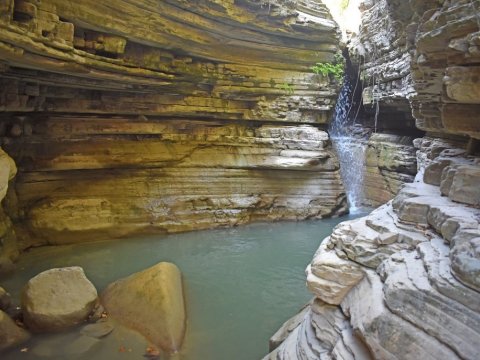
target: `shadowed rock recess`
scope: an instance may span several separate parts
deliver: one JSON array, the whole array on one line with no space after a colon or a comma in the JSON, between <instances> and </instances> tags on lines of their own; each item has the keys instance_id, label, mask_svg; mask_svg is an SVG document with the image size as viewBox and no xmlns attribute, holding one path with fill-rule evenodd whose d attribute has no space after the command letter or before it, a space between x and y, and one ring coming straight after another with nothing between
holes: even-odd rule
<instances>
[{"instance_id":1,"label":"shadowed rock recess","mask_svg":"<svg viewBox=\"0 0 480 360\"><path fill-rule=\"evenodd\" d=\"M370 140L383 145L367 150L367 172L388 168L387 160L412 177L413 182L402 186L395 198L365 217L339 224L323 242L306 270L308 287L315 297L301 312L287 322L271 339L271 352L265 359L477 359L480 352L480 201L480 121L478 115L480 100L480 78L478 74L480 63L480 2L467 0L435 1L365 0L362 5L363 24L359 34L350 44L350 51L360 66L365 84L362 102L380 110L377 117L378 124L390 124L390 135L374 134ZM404 146L405 124L414 120L418 129L425 131L427 136L413 140L418 168L417 175L410 167L412 152L407 149L391 153L392 144L400 148Z\"/></svg>"},{"instance_id":2,"label":"shadowed rock recess","mask_svg":"<svg viewBox=\"0 0 480 360\"><path fill-rule=\"evenodd\" d=\"M3 149L16 161L19 171L3 204L14 223L20 248L45 244L60 244L146 232L174 232L233 225L262 220L321 218L346 213L346 200L338 169L339 165L325 129L332 112L339 86L333 78L313 74L310 67L317 62L332 61L339 48L338 29L321 1L251 0L230 1L136 0L122 1L0 0L0 128ZM3 257L10 261L16 255L11 251Z\"/></svg>"}]
</instances>

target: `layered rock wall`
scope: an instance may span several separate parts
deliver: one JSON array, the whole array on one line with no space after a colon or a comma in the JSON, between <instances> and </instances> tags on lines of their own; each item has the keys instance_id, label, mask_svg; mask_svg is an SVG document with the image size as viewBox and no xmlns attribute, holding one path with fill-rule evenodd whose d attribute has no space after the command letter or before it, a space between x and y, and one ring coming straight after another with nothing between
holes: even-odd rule
<instances>
[{"instance_id":1,"label":"layered rock wall","mask_svg":"<svg viewBox=\"0 0 480 360\"><path fill-rule=\"evenodd\" d=\"M248 221L317 218L340 214L346 211L345 197L338 170L338 164L324 129L331 115L338 89L335 79L313 74L310 67L317 62L332 61L338 50L338 31L326 8L320 1L246 0L232 2L219 0L199 1L128 1L0 0L0 130L4 148L17 162L19 169L15 190L16 200L9 209L14 222L18 222L21 248L44 243L61 243L155 231L171 232L240 224Z\"/></svg>"},{"instance_id":2,"label":"layered rock wall","mask_svg":"<svg viewBox=\"0 0 480 360\"><path fill-rule=\"evenodd\" d=\"M416 38L416 50L412 63L412 74L415 92L410 99L418 128L432 132L468 136L475 139L480 139L480 123L477 116L480 109L480 6L479 1L461 0L444 1L442 5L425 12L419 26Z\"/></svg>"},{"instance_id":3,"label":"layered rock wall","mask_svg":"<svg viewBox=\"0 0 480 360\"><path fill-rule=\"evenodd\" d=\"M375 133L370 136L367 142L367 148L365 154L365 163L363 183L364 201L367 205L374 206L378 206L387 202L393 198L398 192L403 184L412 182L417 171L415 151L412 137L389 134Z\"/></svg>"},{"instance_id":4,"label":"layered rock wall","mask_svg":"<svg viewBox=\"0 0 480 360\"><path fill-rule=\"evenodd\" d=\"M478 357L480 338L479 276L480 256L478 243L480 234L480 160L477 142L479 120L474 115L480 95L476 90L474 73L479 61L475 40L479 30L479 1L428 1L424 2L384 0L363 2L369 24L385 24L390 41L379 31L360 38L366 50L366 74L382 67L374 60L376 45L386 38L383 55L391 60L383 70L383 76L374 81L372 104L381 111L396 93L403 107L410 102L418 128L429 132L426 137L414 140L418 169L413 183L404 185L396 197L366 217L340 224L322 243L306 271L308 287L316 297L300 314L287 322L272 338L270 359L474 359ZM405 73L397 72L398 88L385 77L405 55L407 60L401 62ZM371 169L381 169L380 163L373 162ZM383 135L377 134L371 138L381 142ZM390 143L403 144L399 137ZM405 164L398 160L398 166L405 168ZM399 160L412 155L402 154Z\"/></svg>"},{"instance_id":5,"label":"layered rock wall","mask_svg":"<svg viewBox=\"0 0 480 360\"><path fill-rule=\"evenodd\" d=\"M359 74L363 87L362 101L366 115L360 120L376 133L421 136L420 130L443 136L462 136L467 142L468 138L478 139L478 122L475 117L479 95L476 68L479 61L478 44L479 2L469 0L440 2L435 0L418 2L387 0L363 1L361 6L362 24L359 34L349 44L350 55L359 68ZM366 203L377 205L392 198L399 189L388 185L391 181L390 177L384 175L381 167L376 168L372 159L373 153L369 152L366 159L365 188ZM392 173L398 183L411 181L411 174L400 171L399 175ZM369 149L375 148L376 140L372 139ZM413 145L409 142L410 149L413 154ZM475 139L472 149L478 145ZM409 166L415 166L414 161Z\"/></svg>"},{"instance_id":6,"label":"layered rock wall","mask_svg":"<svg viewBox=\"0 0 480 360\"><path fill-rule=\"evenodd\" d=\"M22 210L30 231L50 243L61 243L90 239L94 233L107 237L118 237L134 232L176 232L220 226L231 226L257 220L300 219L330 216L345 210L336 157L328 147L328 134L311 126L247 125L236 123L227 124L213 121L171 120L156 120L121 118L95 119L51 116L47 120L34 122L35 133L25 142L12 144L10 150L17 155L23 171L17 177L18 206Z\"/></svg>"}]
</instances>

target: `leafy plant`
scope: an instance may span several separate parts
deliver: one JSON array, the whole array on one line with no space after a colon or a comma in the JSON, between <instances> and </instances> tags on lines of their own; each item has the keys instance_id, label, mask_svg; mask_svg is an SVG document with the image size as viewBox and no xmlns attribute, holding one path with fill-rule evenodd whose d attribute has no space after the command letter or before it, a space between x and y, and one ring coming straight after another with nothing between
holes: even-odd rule
<instances>
[{"instance_id":1,"label":"leafy plant","mask_svg":"<svg viewBox=\"0 0 480 360\"><path fill-rule=\"evenodd\" d=\"M348 8L350 1L351 0L341 0L340 7L342 11L344 11Z\"/></svg>"},{"instance_id":2,"label":"leafy plant","mask_svg":"<svg viewBox=\"0 0 480 360\"><path fill-rule=\"evenodd\" d=\"M336 80L340 82L343 78L344 74L344 59L340 54L336 54L333 63L320 62L311 67L311 70L316 74L320 74L325 77L332 75Z\"/></svg>"},{"instance_id":3,"label":"leafy plant","mask_svg":"<svg viewBox=\"0 0 480 360\"><path fill-rule=\"evenodd\" d=\"M291 85L287 83L284 83L280 85L280 88L284 90L288 95L293 95L295 90L293 85Z\"/></svg>"}]
</instances>

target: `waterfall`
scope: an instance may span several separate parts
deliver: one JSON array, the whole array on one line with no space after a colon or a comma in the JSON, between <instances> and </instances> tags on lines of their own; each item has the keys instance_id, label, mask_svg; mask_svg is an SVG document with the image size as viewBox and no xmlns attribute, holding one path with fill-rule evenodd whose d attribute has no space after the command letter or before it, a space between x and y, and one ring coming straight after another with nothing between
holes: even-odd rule
<instances>
[{"instance_id":1,"label":"waterfall","mask_svg":"<svg viewBox=\"0 0 480 360\"><path fill-rule=\"evenodd\" d=\"M345 75L344 82L337 101L333 118L329 130L330 135L334 148L338 155L340 166L340 171L345 188L349 205L350 213L360 212L363 201L363 188L364 168L366 145L366 135L368 131L359 125L355 123L358 116L361 105L360 100L354 102L355 95L362 89L357 89L357 85L359 86L358 76L351 71Z\"/></svg>"}]
</instances>

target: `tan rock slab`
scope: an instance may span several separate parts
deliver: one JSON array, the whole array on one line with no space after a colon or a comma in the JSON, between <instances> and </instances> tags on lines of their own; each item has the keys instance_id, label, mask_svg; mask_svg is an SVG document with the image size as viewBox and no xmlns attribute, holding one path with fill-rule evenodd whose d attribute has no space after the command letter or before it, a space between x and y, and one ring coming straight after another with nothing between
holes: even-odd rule
<instances>
[{"instance_id":1,"label":"tan rock slab","mask_svg":"<svg viewBox=\"0 0 480 360\"><path fill-rule=\"evenodd\" d=\"M123 325L138 331L155 345L169 352L175 352L180 349L184 336L186 323L185 305L183 295L181 273L177 266L171 263L161 262L147 269L114 282L108 286L101 296L101 300L109 315Z\"/></svg>"}]
</instances>

